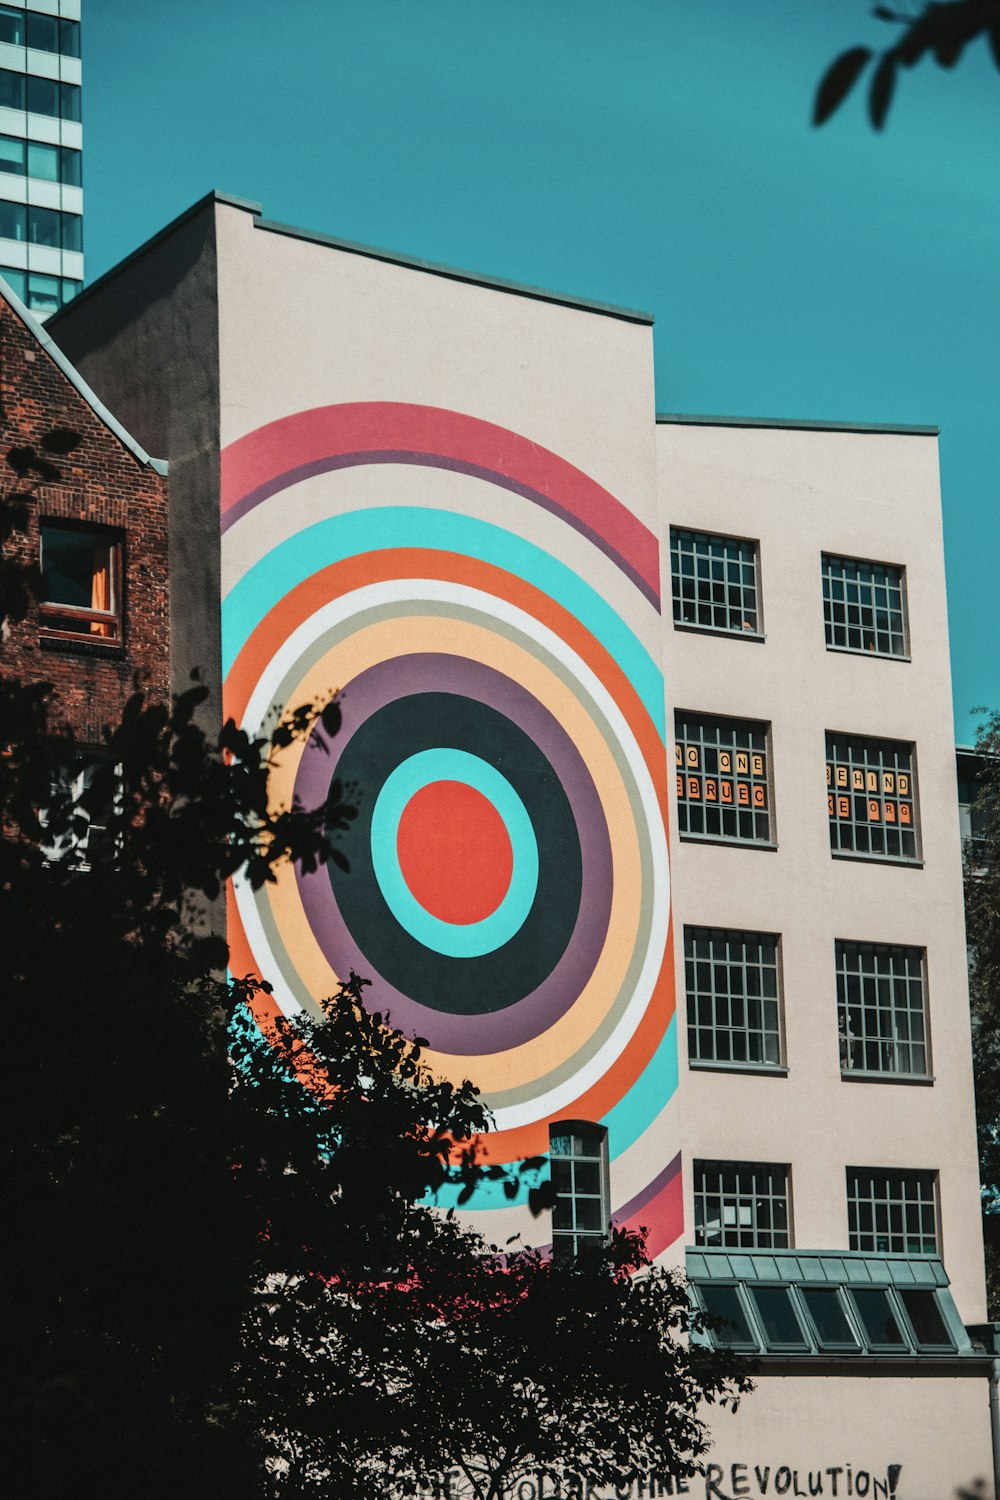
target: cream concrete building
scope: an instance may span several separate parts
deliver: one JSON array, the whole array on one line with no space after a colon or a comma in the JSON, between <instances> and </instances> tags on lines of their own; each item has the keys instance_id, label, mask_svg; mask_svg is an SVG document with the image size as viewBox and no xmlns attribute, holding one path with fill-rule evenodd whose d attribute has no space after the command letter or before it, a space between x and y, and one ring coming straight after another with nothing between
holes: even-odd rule
<instances>
[{"instance_id":1,"label":"cream concrete building","mask_svg":"<svg viewBox=\"0 0 1000 1500\"><path fill-rule=\"evenodd\" d=\"M172 636L177 682L197 663L218 688L214 706L256 733L285 705L342 688L343 729L289 753L277 778L279 796L321 800L333 774L359 789L348 876L287 870L273 889L231 891L228 933L235 971L265 973L285 1014L313 1009L350 967L373 978L371 1003L425 1038L438 1068L483 1086L498 1124L486 1147L497 1161L549 1156L557 1203L540 1221L485 1183L469 1212L496 1243L516 1233L561 1253L618 1224L645 1226L656 1259L687 1266L695 1299L723 1320L716 1336L760 1358L758 1388L737 1413L714 1417L711 1465L697 1482L658 1476L642 1493L940 1500L980 1477L992 1496L991 1359L966 1331L985 1320L936 444L933 432L655 416L650 316L428 264L265 220L258 205L213 193L87 290L52 322L53 336L147 448L170 459Z\"/></svg>"}]
</instances>

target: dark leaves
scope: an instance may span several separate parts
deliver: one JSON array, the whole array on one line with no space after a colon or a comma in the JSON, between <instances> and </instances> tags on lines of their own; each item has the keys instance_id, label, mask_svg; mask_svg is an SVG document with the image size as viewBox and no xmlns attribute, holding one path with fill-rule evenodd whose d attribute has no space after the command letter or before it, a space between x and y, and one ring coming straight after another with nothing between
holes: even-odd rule
<instances>
[{"instance_id":1,"label":"dark leaves","mask_svg":"<svg viewBox=\"0 0 1000 1500\"><path fill-rule=\"evenodd\" d=\"M1000 68L1000 0L932 0L915 14L894 11L880 4L872 12L877 18L902 28L896 43L881 53L869 91L868 112L873 127L882 130L893 98L897 67L912 67L929 54L939 66L949 69L956 65L968 45L982 35L987 39L995 62ZM871 48L854 47L839 56L824 75L816 95L813 114L813 125L823 125L842 103L873 55Z\"/></svg>"},{"instance_id":2,"label":"dark leaves","mask_svg":"<svg viewBox=\"0 0 1000 1500\"><path fill-rule=\"evenodd\" d=\"M822 79L815 98L812 124L819 126L826 122L841 104L851 90L873 54L870 48L856 47L845 52L836 59Z\"/></svg>"},{"instance_id":3,"label":"dark leaves","mask_svg":"<svg viewBox=\"0 0 1000 1500\"><path fill-rule=\"evenodd\" d=\"M869 116L874 129L882 129L894 93L897 61L893 53L887 53L881 59L875 71L869 95Z\"/></svg>"}]
</instances>

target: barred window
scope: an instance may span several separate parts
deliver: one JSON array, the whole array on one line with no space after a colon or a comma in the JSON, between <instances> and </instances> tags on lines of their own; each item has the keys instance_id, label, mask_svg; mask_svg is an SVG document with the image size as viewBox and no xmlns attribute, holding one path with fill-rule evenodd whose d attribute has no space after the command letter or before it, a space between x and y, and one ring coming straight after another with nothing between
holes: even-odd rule
<instances>
[{"instance_id":1,"label":"barred window","mask_svg":"<svg viewBox=\"0 0 1000 1500\"><path fill-rule=\"evenodd\" d=\"M936 1173L924 1171L905 1171L876 1168L847 1167L847 1194L850 1249L865 1252L911 1254L936 1254L938 1250L936 1191Z\"/></svg>"},{"instance_id":2,"label":"barred window","mask_svg":"<svg viewBox=\"0 0 1000 1500\"><path fill-rule=\"evenodd\" d=\"M740 634L759 635L757 564L757 544L751 541L672 528L670 532L672 580L673 620L678 624Z\"/></svg>"},{"instance_id":3,"label":"barred window","mask_svg":"<svg viewBox=\"0 0 1000 1500\"><path fill-rule=\"evenodd\" d=\"M831 848L832 852L915 860L918 856L916 817L916 794L913 745L886 740L857 738L836 733L827 733L827 785Z\"/></svg>"},{"instance_id":4,"label":"barred window","mask_svg":"<svg viewBox=\"0 0 1000 1500\"><path fill-rule=\"evenodd\" d=\"M925 969L925 952L921 948L836 941L836 961L841 1068L843 1072L860 1071L885 1074L927 1075L928 1063Z\"/></svg>"},{"instance_id":5,"label":"barred window","mask_svg":"<svg viewBox=\"0 0 1000 1500\"><path fill-rule=\"evenodd\" d=\"M550 1125L551 1180L554 1193L553 1216L553 1252L560 1258L572 1259L589 1245L598 1247L607 1241L610 1212L607 1129L599 1125L583 1121L563 1121Z\"/></svg>"},{"instance_id":6,"label":"barred window","mask_svg":"<svg viewBox=\"0 0 1000 1500\"><path fill-rule=\"evenodd\" d=\"M788 1169L786 1165L754 1162L694 1161L694 1217L696 1245L754 1249L789 1248Z\"/></svg>"},{"instance_id":7,"label":"barred window","mask_svg":"<svg viewBox=\"0 0 1000 1500\"><path fill-rule=\"evenodd\" d=\"M904 657L907 652L904 570L897 566L869 561L848 559L822 554L823 595L826 643L829 648Z\"/></svg>"},{"instance_id":8,"label":"barred window","mask_svg":"<svg viewBox=\"0 0 1000 1500\"><path fill-rule=\"evenodd\" d=\"M779 939L773 934L692 927L685 927L684 932L689 1057L692 1061L710 1063L780 1065L782 1059L779 1008Z\"/></svg>"},{"instance_id":9,"label":"barred window","mask_svg":"<svg viewBox=\"0 0 1000 1500\"><path fill-rule=\"evenodd\" d=\"M768 779L768 726L758 722L715 718L678 711L675 718L675 750L677 779L678 825L681 836L704 837L723 840L768 843L773 840Z\"/></svg>"}]
</instances>

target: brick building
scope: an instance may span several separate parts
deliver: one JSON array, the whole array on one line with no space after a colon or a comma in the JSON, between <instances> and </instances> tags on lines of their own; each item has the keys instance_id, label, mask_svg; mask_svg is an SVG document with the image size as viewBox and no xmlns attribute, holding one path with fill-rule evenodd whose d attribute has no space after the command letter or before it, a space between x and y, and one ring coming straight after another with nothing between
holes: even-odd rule
<instances>
[{"instance_id":1,"label":"brick building","mask_svg":"<svg viewBox=\"0 0 1000 1500\"><path fill-rule=\"evenodd\" d=\"M42 594L23 621L12 625L3 647L4 671L25 680L50 681L55 685L57 717L69 721L83 742L100 743L104 726L117 715L138 681L156 698L169 693L169 636L166 463L150 458L101 403L17 297L0 280L0 448L4 500L23 495L28 503L28 525L11 537L12 555L27 566L42 564Z\"/></svg>"}]
</instances>

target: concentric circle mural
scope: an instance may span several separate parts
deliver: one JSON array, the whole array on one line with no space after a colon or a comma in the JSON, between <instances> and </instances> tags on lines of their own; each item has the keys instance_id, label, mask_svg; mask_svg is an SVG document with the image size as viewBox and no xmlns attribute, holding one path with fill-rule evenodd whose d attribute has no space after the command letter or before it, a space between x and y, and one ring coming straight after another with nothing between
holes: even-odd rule
<instances>
[{"instance_id":1,"label":"concentric circle mural","mask_svg":"<svg viewBox=\"0 0 1000 1500\"><path fill-rule=\"evenodd\" d=\"M566 1116L615 1120L611 1152L629 1150L662 1110L673 1080L669 919L662 680L656 665L657 541L620 502L567 462L509 431L461 414L390 402L322 408L280 420L233 444L223 455L225 710L255 734L287 706L341 691L342 730L330 739L320 726L283 758L273 786L277 798L316 806L339 777L359 810L342 847L351 869L286 870L275 887L256 893L237 882L231 895L230 934L234 968L265 974L282 1011L313 1010L351 968L373 980L366 999L406 1031L428 1039L431 1064L453 1078L470 1077L485 1091L499 1127L486 1144L496 1160L546 1152L548 1121Z\"/></svg>"}]
</instances>

